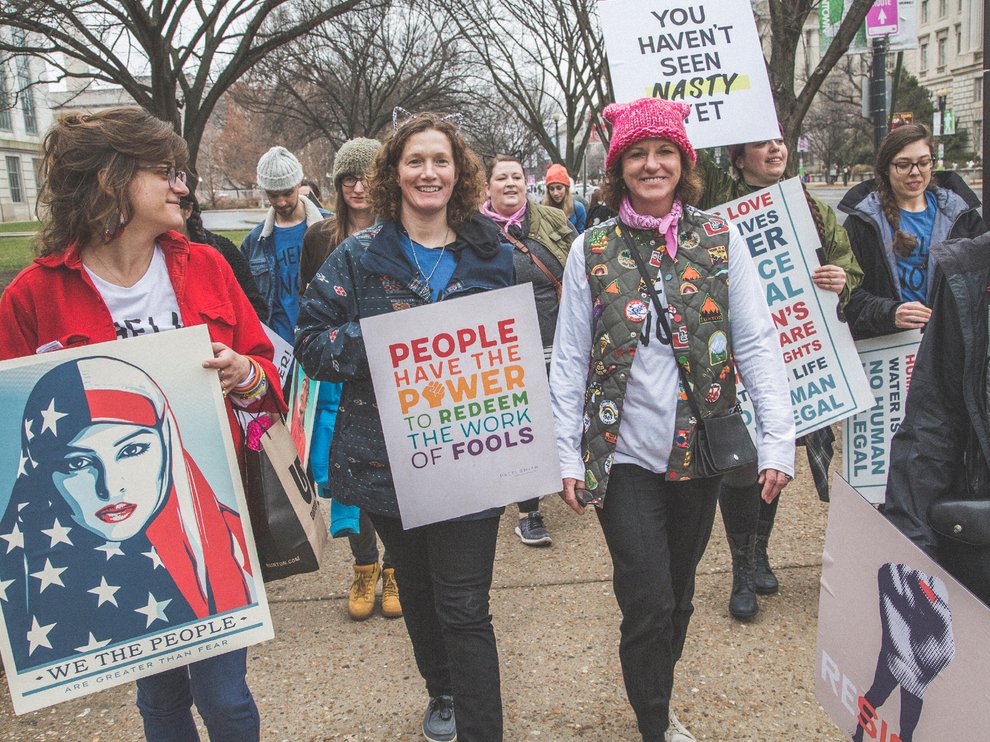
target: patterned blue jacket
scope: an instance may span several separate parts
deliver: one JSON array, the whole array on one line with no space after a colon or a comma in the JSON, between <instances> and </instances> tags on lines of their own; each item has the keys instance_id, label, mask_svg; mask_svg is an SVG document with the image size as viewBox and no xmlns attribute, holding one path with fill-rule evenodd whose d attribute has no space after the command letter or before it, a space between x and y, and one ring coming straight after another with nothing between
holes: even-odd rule
<instances>
[{"instance_id":1,"label":"patterned blue jacket","mask_svg":"<svg viewBox=\"0 0 990 742\"><path fill-rule=\"evenodd\" d=\"M360 319L431 303L430 289L406 255L400 226L387 220L345 240L330 255L307 288L302 299L295 338L295 356L310 378L344 383L330 455L329 483L334 499L379 514L398 518L399 512L360 324ZM498 227L489 219L479 214L457 230L457 242L450 249L457 255L457 265L439 300L447 300L468 294L514 285L514 274L511 248L500 243Z\"/></svg>"}]
</instances>

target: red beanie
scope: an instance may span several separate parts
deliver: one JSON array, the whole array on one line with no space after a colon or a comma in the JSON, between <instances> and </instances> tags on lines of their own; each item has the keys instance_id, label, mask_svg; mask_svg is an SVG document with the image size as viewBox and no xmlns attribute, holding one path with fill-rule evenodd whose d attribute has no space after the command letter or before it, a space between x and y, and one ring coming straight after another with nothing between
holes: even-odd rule
<instances>
[{"instance_id":1,"label":"red beanie","mask_svg":"<svg viewBox=\"0 0 990 742\"><path fill-rule=\"evenodd\" d=\"M555 163L548 166L545 181L546 186L553 184L559 184L569 188L571 185L571 180L564 165Z\"/></svg>"},{"instance_id":2,"label":"red beanie","mask_svg":"<svg viewBox=\"0 0 990 742\"><path fill-rule=\"evenodd\" d=\"M662 138L673 142L694 164L697 160L697 156L687 136L684 123L690 112L690 106L683 103L677 103L658 98L643 98L629 103L607 105L603 112L603 118L612 125L612 135L606 161L606 169L610 169L618 161L625 150L636 142L650 138Z\"/></svg>"}]
</instances>

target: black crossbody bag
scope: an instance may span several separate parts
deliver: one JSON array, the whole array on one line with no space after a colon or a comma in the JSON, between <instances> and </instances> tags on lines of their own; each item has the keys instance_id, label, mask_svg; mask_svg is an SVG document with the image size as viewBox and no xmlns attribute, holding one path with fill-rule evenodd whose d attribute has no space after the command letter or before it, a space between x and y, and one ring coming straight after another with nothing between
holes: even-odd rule
<instances>
[{"instance_id":1,"label":"black crossbody bag","mask_svg":"<svg viewBox=\"0 0 990 742\"><path fill-rule=\"evenodd\" d=\"M682 366L675 359L675 363L691 409L697 421L694 439L694 450L695 468L701 477L719 476L741 467L757 463L757 451L744 421L738 404L727 415L704 418L692 392L690 384ZM623 237L635 261L640 274L648 289L661 328L666 335L666 339L657 335L663 344L669 344L672 336L666 310L662 305L651 278L638 248L627 232L623 231Z\"/></svg>"}]
</instances>

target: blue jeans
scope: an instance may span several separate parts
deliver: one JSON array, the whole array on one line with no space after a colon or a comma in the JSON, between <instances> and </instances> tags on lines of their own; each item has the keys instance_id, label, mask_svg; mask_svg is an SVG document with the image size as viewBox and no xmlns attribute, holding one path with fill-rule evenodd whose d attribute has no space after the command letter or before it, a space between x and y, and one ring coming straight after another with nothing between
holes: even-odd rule
<instances>
[{"instance_id":1,"label":"blue jeans","mask_svg":"<svg viewBox=\"0 0 990 742\"><path fill-rule=\"evenodd\" d=\"M239 649L224 654L211 657L189 665L168 670L137 680L137 704L143 719L146 739L150 742L196 742L199 738L190 708L194 700L207 728L211 742L254 742L260 739L260 716L246 681L246 649Z\"/></svg>"},{"instance_id":2,"label":"blue jeans","mask_svg":"<svg viewBox=\"0 0 990 742\"><path fill-rule=\"evenodd\" d=\"M370 513L370 517L386 549L392 558L402 602L403 615L419 671L425 680L429 696L454 695L457 738L460 742L497 742L503 739L503 726L499 668L496 641L489 610L489 598L499 521L498 517L440 522L403 531L400 519Z\"/></svg>"}]
</instances>

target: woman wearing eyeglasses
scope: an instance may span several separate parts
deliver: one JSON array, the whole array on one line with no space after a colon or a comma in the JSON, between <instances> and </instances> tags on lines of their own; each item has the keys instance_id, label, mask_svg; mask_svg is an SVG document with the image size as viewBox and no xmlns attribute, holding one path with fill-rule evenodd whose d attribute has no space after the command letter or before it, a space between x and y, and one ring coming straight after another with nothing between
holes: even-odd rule
<instances>
[{"instance_id":1,"label":"woman wearing eyeglasses","mask_svg":"<svg viewBox=\"0 0 990 742\"><path fill-rule=\"evenodd\" d=\"M0 299L0 356L3 360L200 324L208 327L214 355L201 365L217 371L239 459L243 440L231 406L252 411L285 411L271 346L255 313L222 255L211 247L190 242L177 231L184 225L180 200L189 193L183 170L188 159L187 144L164 122L135 106L88 114L70 113L57 118L42 145L44 184L38 199L45 219L38 239L40 256L11 282ZM247 741L260 739L259 713L246 682L246 650L241 649L137 679L137 701L148 740L199 739L190 708L194 700L212 739ZM218 584L233 566L210 558L210 545L202 546L199 553L189 549L185 557L209 571L210 584ZM211 586L198 595L202 601L217 608L223 603Z\"/></svg>"},{"instance_id":2,"label":"woman wearing eyeglasses","mask_svg":"<svg viewBox=\"0 0 990 742\"><path fill-rule=\"evenodd\" d=\"M981 202L956 173L945 171L933 173L934 145L927 127L919 124L908 124L893 130L881 144L875 167L875 178L855 186L843 198L838 208L850 215L844 224L857 259L864 273L863 283L851 293L845 312L855 337L864 338L924 327L929 321L931 289L934 277L930 248L948 239L979 236L987 229L978 211Z\"/></svg>"},{"instance_id":3,"label":"woman wearing eyeglasses","mask_svg":"<svg viewBox=\"0 0 990 742\"><path fill-rule=\"evenodd\" d=\"M368 176L382 143L374 139L356 138L343 143L334 158L332 176L336 193L333 216L315 224L307 230L303 240L300 275L300 284L303 291L320 270L329 254L347 238L372 226L377 220L368 195ZM346 533L353 558L353 577L348 596L347 611L352 620L361 621L371 617L374 611L376 586L382 580L381 612L383 616L390 618L401 617L402 611L397 584L389 555L385 550L379 566L379 545L374 527L366 512L352 506L346 506L334 500L331 507L331 533L335 535ZM320 386L310 459L310 465L321 496L332 497L328 483L329 452L341 394L341 384L323 381Z\"/></svg>"}]
</instances>

